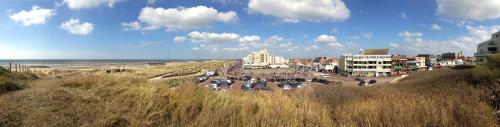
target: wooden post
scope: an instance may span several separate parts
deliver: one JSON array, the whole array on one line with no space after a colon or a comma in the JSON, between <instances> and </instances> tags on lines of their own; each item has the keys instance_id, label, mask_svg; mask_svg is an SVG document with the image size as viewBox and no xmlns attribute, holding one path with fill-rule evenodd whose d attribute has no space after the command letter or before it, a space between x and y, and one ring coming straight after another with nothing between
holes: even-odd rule
<instances>
[{"instance_id":1,"label":"wooden post","mask_svg":"<svg viewBox=\"0 0 500 127\"><path fill-rule=\"evenodd\" d=\"M15 64L15 72L18 72L18 64Z\"/></svg>"},{"instance_id":2,"label":"wooden post","mask_svg":"<svg viewBox=\"0 0 500 127\"><path fill-rule=\"evenodd\" d=\"M12 64L13 63L9 62L9 72L12 72Z\"/></svg>"}]
</instances>

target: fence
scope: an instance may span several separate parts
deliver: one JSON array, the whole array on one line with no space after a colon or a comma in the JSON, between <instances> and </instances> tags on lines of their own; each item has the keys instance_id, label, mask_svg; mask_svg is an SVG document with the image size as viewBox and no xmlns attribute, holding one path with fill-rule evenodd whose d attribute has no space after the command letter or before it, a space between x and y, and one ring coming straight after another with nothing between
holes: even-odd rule
<instances>
[{"instance_id":1,"label":"fence","mask_svg":"<svg viewBox=\"0 0 500 127\"><path fill-rule=\"evenodd\" d=\"M7 68L9 72L24 73L31 73L31 68L29 66L21 64L15 64L9 63L8 68Z\"/></svg>"}]
</instances>

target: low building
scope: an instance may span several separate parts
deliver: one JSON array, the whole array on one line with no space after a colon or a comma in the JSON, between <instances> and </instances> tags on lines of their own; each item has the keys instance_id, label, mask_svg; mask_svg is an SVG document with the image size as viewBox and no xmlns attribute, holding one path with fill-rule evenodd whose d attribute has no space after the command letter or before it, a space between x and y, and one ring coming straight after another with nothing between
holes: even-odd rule
<instances>
[{"instance_id":1,"label":"low building","mask_svg":"<svg viewBox=\"0 0 500 127\"><path fill-rule=\"evenodd\" d=\"M398 73L400 72L404 72L408 70L408 66L407 59L405 55L393 55L391 59L392 59L391 62L392 67L393 71L394 72Z\"/></svg>"},{"instance_id":2,"label":"low building","mask_svg":"<svg viewBox=\"0 0 500 127\"><path fill-rule=\"evenodd\" d=\"M426 59L426 57L416 57L412 58L408 58L407 60L407 64L408 68L406 68L410 71L414 71L425 70L427 69L426 62L427 64Z\"/></svg>"},{"instance_id":3,"label":"low building","mask_svg":"<svg viewBox=\"0 0 500 127\"><path fill-rule=\"evenodd\" d=\"M340 73L345 75L352 76L370 76L368 77L375 76L375 77L382 76L389 76L391 72L392 68L391 70L392 65L391 64L392 60L391 55L388 54L389 49L367 49L363 51L362 51L357 55L352 55L348 54L342 55L339 61L339 65Z\"/></svg>"},{"instance_id":4,"label":"low building","mask_svg":"<svg viewBox=\"0 0 500 127\"><path fill-rule=\"evenodd\" d=\"M334 70L338 68L338 63L336 58L332 57L318 57L314 59L312 65L313 70L317 71L334 72L336 71Z\"/></svg>"},{"instance_id":5,"label":"low building","mask_svg":"<svg viewBox=\"0 0 500 127\"><path fill-rule=\"evenodd\" d=\"M500 30L499 32L492 34L491 39L487 41L480 43L477 48L477 53L474 54L474 55L476 62L487 62L487 60L488 56L493 54L500 53Z\"/></svg>"},{"instance_id":6,"label":"low building","mask_svg":"<svg viewBox=\"0 0 500 127\"><path fill-rule=\"evenodd\" d=\"M434 55L430 54L418 54L417 57L424 57L425 59L425 65L427 68L427 69L431 70L434 65L437 65L437 59Z\"/></svg>"}]
</instances>

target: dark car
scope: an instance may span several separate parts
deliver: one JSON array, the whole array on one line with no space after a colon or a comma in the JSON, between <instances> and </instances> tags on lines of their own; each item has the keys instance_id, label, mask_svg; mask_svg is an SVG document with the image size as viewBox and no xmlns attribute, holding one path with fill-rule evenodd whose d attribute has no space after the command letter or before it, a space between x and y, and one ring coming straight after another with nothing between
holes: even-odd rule
<instances>
[{"instance_id":1,"label":"dark car","mask_svg":"<svg viewBox=\"0 0 500 127\"><path fill-rule=\"evenodd\" d=\"M368 82L370 84L375 84L377 81L373 79Z\"/></svg>"},{"instance_id":2,"label":"dark car","mask_svg":"<svg viewBox=\"0 0 500 127\"><path fill-rule=\"evenodd\" d=\"M358 85L361 86L365 86L366 81L365 83L365 81L360 81Z\"/></svg>"}]
</instances>

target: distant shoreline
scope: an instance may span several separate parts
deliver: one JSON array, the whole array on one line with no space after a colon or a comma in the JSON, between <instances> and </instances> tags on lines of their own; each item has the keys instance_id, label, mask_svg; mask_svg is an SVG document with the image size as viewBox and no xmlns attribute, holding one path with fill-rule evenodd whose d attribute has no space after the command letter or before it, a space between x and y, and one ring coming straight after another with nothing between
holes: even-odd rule
<instances>
[{"instance_id":1,"label":"distant shoreline","mask_svg":"<svg viewBox=\"0 0 500 127\"><path fill-rule=\"evenodd\" d=\"M141 65L152 64L163 63L184 62L198 62L211 61L211 59L163 59L165 60L157 59L146 60L136 59L108 59L110 60L102 59L49 59L45 60L39 59L28 59L10 60L0 59L0 66L9 66L9 62L10 64L11 62L13 67L15 64L20 64L28 66L35 66L58 67L85 67L108 66L116 66Z\"/></svg>"}]
</instances>

